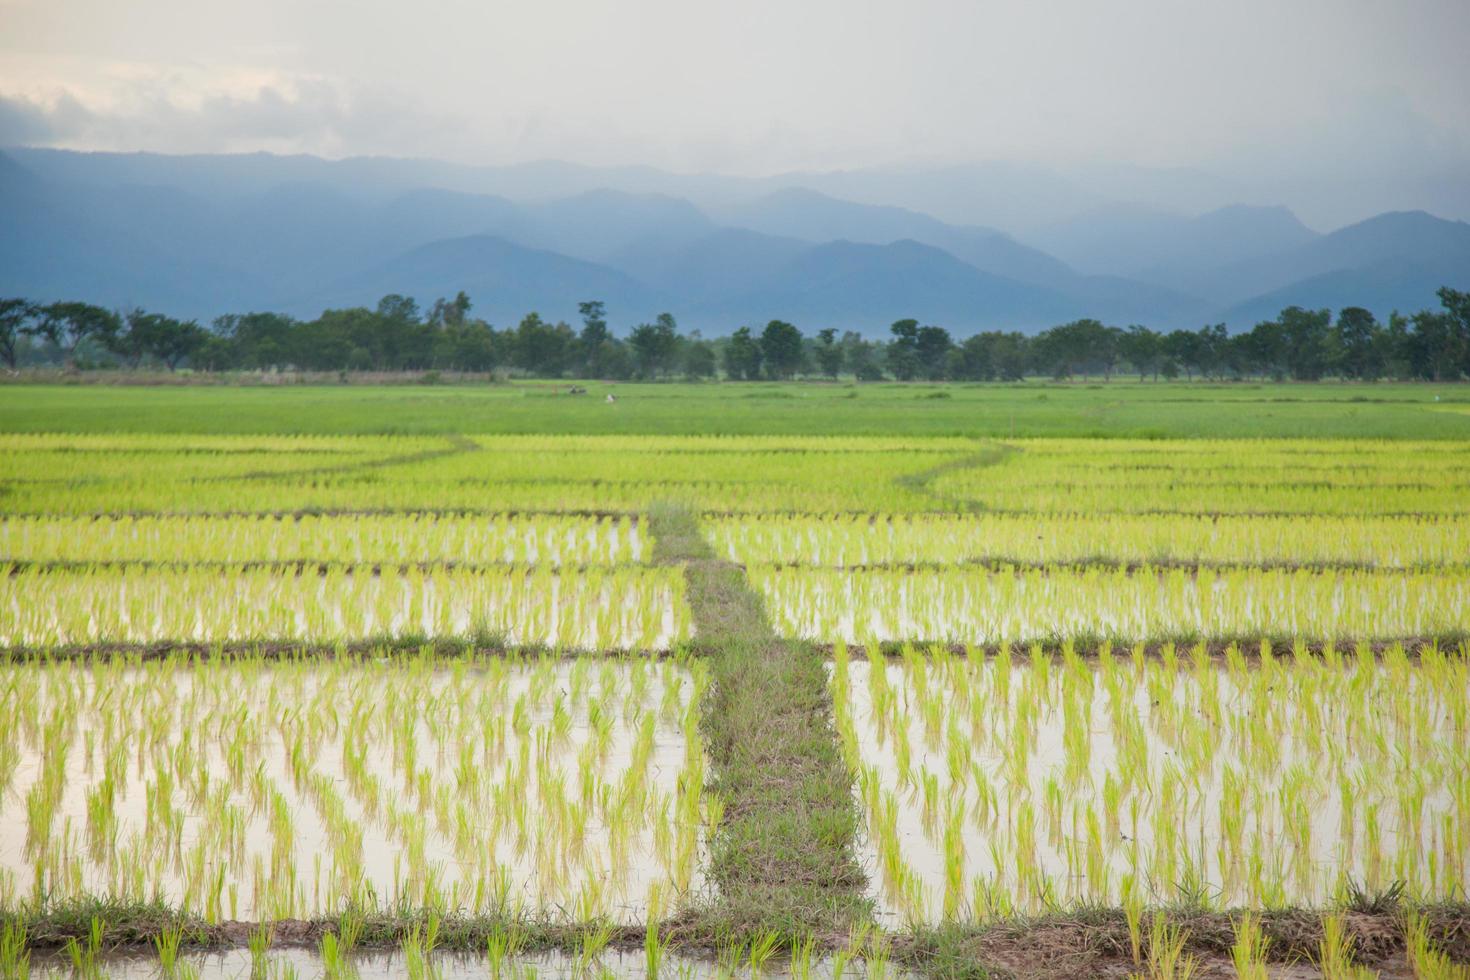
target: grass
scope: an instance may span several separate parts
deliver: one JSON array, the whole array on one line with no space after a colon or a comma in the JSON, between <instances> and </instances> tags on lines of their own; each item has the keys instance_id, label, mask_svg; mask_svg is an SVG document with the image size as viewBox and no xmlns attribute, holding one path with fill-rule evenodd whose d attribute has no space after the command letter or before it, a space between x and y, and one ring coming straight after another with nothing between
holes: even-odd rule
<instances>
[{"instance_id":1,"label":"grass","mask_svg":"<svg viewBox=\"0 0 1470 980\"><path fill-rule=\"evenodd\" d=\"M777 639L738 566L715 559L688 510L661 506L649 514L656 563L682 565L695 628L694 649L708 658L711 682L701 719L711 767L711 792L725 802L724 819L709 844L708 875L718 894L677 923L675 936L698 945L756 942L773 935L782 947L793 948L812 935L834 944L870 912L863 894L866 879L853 854L859 819L852 791L853 776L844 763L835 733L823 657L813 647Z\"/></svg>"},{"instance_id":2,"label":"grass","mask_svg":"<svg viewBox=\"0 0 1470 980\"><path fill-rule=\"evenodd\" d=\"M567 383L525 382L506 385L368 386L149 387L102 385L0 385L0 430L11 432L126 432L403 434L688 434L972 436L1011 438L1035 436L1136 437L1337 437L1447 439L1470 437L1469 389L1455 384L1268 384L1140 383L1116 380L1106 384L1028 382L1019 384L590 384L588 396L567 396Z\"/></svg>"}]
</instances>

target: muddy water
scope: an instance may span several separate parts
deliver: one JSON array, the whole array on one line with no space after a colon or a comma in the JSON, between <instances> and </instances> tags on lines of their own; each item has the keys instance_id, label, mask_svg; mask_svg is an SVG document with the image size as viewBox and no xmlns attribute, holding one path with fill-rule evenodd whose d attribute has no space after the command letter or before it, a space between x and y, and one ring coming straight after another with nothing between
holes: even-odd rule
<instances>
[{"instance_id":1,"label":"muddy water","mask_svg":"<svg viewBox=\"0 0 1470 980\"><path fill-rule=\"evenodd\" d=\"M606 915L619 922L640 922L650 887L657 885L665 903L700 887L698 806L693 821L680 818L681 783L700 788L701 751L688 752L682 729L698 690L689 671L670 662L559 662L428 667L405 660L379 662L265 663L260 661L190 667L162 663L96 672L73 665L12 665L0 669L0 846L0 909L31 899L43 888L55 898L88 895L143 901L159 897L203 917L252 920L328 913L351 899L372 903L441 901L470 910L504 905Z\"/></svg>"}]
</instances>

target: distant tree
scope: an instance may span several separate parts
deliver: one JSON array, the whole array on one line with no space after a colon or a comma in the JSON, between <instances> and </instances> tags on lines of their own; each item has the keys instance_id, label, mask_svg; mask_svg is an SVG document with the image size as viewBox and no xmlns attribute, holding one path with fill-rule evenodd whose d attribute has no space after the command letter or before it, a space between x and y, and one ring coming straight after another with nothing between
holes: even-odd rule
<instances>
[{"instance_id":1,"label":"distant tree","mask_svg":"<svg viewBox=\"0 0 1470 980\"><path fill-rule=\"evenodd\" d=\"M1120 332L1093 319L1083 319L1046 330L1037 336L1032 345L1033 356L1040 368L1058 378L1070 378L1073 374L1094 368L1109 377L1117 356L1117 337Z\"/></svg>"},{"instance_id":2,"label":"distant tree","mask_svg":"<svg viewBox=\"0 0 1470 980\"><path fill-rule=\"evenodd\" d=\"M954 346L953 340L946 329L936 326L923 326L916 331L914 337L914 353L919 373L928 380L943 380L949 365L948 357Z\"/></svg>"},{"instance_id":3,"label":"distant tree","mask_svg":"<svg viewBox=\"0 0 1470 980\"><path fill-rule=\"evenodd\" d=\"M691 336L685 346L682 355L683 371L686 377L692 380L704 380L714 377L717 371L717 360L714 348L710 343L700 338Z\"/></svg>"},{"instance_id":4,"label":"distant tree","mask_svg":"<svg viewBox=\"0 0 1470 980\"><path fill-rule=\"evenodd\" d=\"M1020 381L1024 379L1027 367L1031 356L1030 341L1027 336L1018 332L993 332L980 335L987 337L996 379L1007 381Z\"/></svg>"},{"instance_id":5,"label":"distant tree","mask_svg":"<svg viewBox=\"0 0 1470 980\"><path fill-rule=\"evenodd\" d=\"M833 328L825 328L818 332L813 352L819 371L825 376L835 380L839 375L843 362L843 348L837 344L837 331Z\"/></svg>"},{"instance_id":6,"label":"distant tree","mask_svg":"<svg viewBox=\"0 0 1470 980\"><path fill-rule=\"evenodd\" d=\"M1346 307L1339 312L1337 322L1332 329L1335 366L1339 374L1346 378L1367 379L1378 377L1386 366L1377 359L1380 349L1375 340L1380 328L1372 311L1359 307Z\"/></svg>"},{"instance_id":7,"label":"distant tree","mask_svg":"<svg viewBox=\"0 0 1470 980\"><path fill-rule=\"evenodd\" d=\"M1200 369L1203 359L1201 355L1201 336L1195 332L1175 329L1161 339L1161 350L1175 371L1172 376L1176 376L1180 367L1185 371L1187 380L1192 380L1194 373Z\"/></svg>"},{"instance_id":8,"label":"distant tree","mask_svg":"<svg viewBox=\"0 0 1470 980\"><path fill-rule=\"evenodd\" d=\"M246 368L260 368L281 366L287 363L292 340L297 331L298 322L288 315L272 313L225 314L214 321L214 331L225 343L212 352L216 357L228 350L233 366Z\"/></svg>"},{"instance_id":9,"label":"distant tree","mask_svg":"<svg viewBox=\"0 0 1470 980\"><path fill-rule=\"evenodd\" d=\"M126 329L115 346L135 368L144 356L150 356L165 364L171 373L185 360L200 350L208 339L208 334L194 321L183 321L157 313L148 313L137 308L126 315Z\"/></svg>"},{"instance_id":10,"label":"distant tree","mask_svg":"<svg viewBox=\"0 0 1470 980\"><path fill-rule=\"evenodd\" d=\"M606 311L604 302L597 300L579 302L578 309L583 321L583 329L580 336L586 342L597 344L611 337L606 318Z\"/></svg>"},{"instance_id":11,"label":"distant tree","mask_svg":"<svg viewBox=\"0 0 1470 980\"><path fill-rule=\"evenodd\" d=\"M727 377L733 380L755 380L760 378L762 354L760 345L753 336L750 327L742 326L731 335L724 349L724 369Z\"/></svg>"},{"instance_id":12,"label":"distant tree","mask_svg":"<svg viewBox=\"0 0 1470 980\"><path fill-rule=\"evenodd\" d=\"M1117 346L1118 353L1139 375L1140 382L1151 373L1157 377L1161 348L1161 337L1156 333L1143 325L1131 325L1118 337Z\"/></svg>"},{"instance_id":13,"label":"distant tree","mask_svg":"<svg viewBox=\"0 0 1470 980\"><path fill-rule=\"evenodd\" d=\"M883 358L882 345L867 340L858 332L849 330L844 332L838 345L841 349L843 363L859 382L864 382L880 380L884 377L881 365Z\"/></svg>"},{"instance_id":14,"label":"distant tree","mask_svg":"<svg viewBox=\"0 0 1470 980\"><path fill-rule=\"evenodd\" d=\"M1454 317L1447 311L1422 310L1413 315L1406 345L1410 370L1417 377L1438 382L1457 378L1464 354L1464 342L1460 334Z\"/></svg>"},{"instance_id":15,"label":"distant tree","mask_svg":"<svg viewBox=\"0 0 1470 980\"><path fill-rule=\"evenodd\" d=\"M1198 367L1203 375L1219 378L1223 376L1228 360L1230 345L1230 336L1224 323L1203 326L1197 333L1198 342L1194 349Z\"/></svg>"},{"instance_id":16,"label":"distant tree","mask_svg":"<svg viewBox=\"0 0 1470 980\"><path fill-rule=\"evenodd\" d=\"M0 298L0 358L12 372L17 368L20 338L26 334L37 312L37 307L29 301L21 298Z\"/></svg>"},{"instance_id":17,"label":"distant tree","mask_svg":"<svg viewBox=\"0 0 1470 980\"><path fill-rule=\"evenodd\" d=\"M110 344L121 330L123 320L115 313L85 302L56 302L40 308L38 320L28 327L28 332L43 338L60 350L67 365L75 366L77 348L85 341L95 340L105 345Z\"/></svg>"},{"instance_id":18,"label":"distant tree","mask_svg":"<svg viewBox=\"0 0 1470 980\"><path fill-rule=\"evenodd\" d=\"M1456 352L1457 369L1461 374L1470 375L1470 292L1443 287L1436 292L1446 313L1450 320L1453 342Z\"/></svg>"},{"instance_id":19,"label":"distant tree","mask_svg":"<svg viewBox=\"0 0 1470 980\"><path fill-rule=\"evenodd\" d=\"M1024 377L1028 355L1027 339L1023 334L992 331L972 335L958 347L953 363L952 376L963 380L978 381L1002 380L1007 381L1019 380Z\"/></svg>"},{"instance_id":20,"label":"distant tree","mask_svg":"<svg viewBox=\"0 0 1470 980\"><path fill-rule=\"evenodd\" d=\"M679 343L676 321L671 314L661 313L653 324L641 324L633 329L629 337L629 343L639 375L646 378L655 378L663 376L673 369Z\"/></svg>"},{"instance_id":21,"label":"distant tree","mask_svg":"<svg viewBox=\"0 0 1470 980\"><path fill-rule=\"evenodd\" d=\"M611 334L606 318L605 305L601 300L579 302L578 306L583 324L577 343L580 376L607 379L621 379L629 376L632 371L626 346Z\"/></svg>"},{"instance_id":22,"label":"distant tree","mask_svg":"<svg viewBox=\"0 0 1470 980\"><path fill-rule=\"evenodd\" d=\"M415 299L397 294L388 294L380 299L376 311L379 316L395 320L407 324L417 324L421 322L421 314ZM463 307L454 307L459 323L464 320L463 314L468 311L470 304L467 296L462 291L458 296L463 298ZM442 299L435 304L441 315L435 320L436 324L447 322L442 315L446 308Z\"/></svg>"},{"instance_id":23,"label":"distant tree","mask_svg":"<svg viewBox=\"0 0 1470 980\"><path fill-rule=\"evenodd\" d=\"M800 330L792 324L778 320L771 320L763 330L759 341L762 361L769 376L778 380L790 378L802 369L803 355L803 339Z\"/></svg>"},{"instance_id":24,"label":"distant tree","mask_svg":"<svg viewBox=\"0 0 1470 980\"><path fill-rule=\"evenodd\" d=\"M1287 352L1287 342L1283 328L1280 322L1273 320L1259 322L1246 336L1244 345L1248 360L1262 376L1280 378L1286 370Z\"/></svg>"},{"instance_id":25,"label":"distant tree","mask_svg":"<svg viewBox=\"0 0 1470 980\"><path fill-rule=\"evenodd\" d=\"M566 370L572 351L574 333L566 323L549 324L534 312L525 317L517 327L512 342L514 355L513 363L528 373L545 377L561 377Z\"/></svg>"},{"instance_id":26,"label":"distant tree","mask_svg":"<svg viewBox=\"0 0 1470 980\"><path fill-rule=\"evenodd\" d=\"M1296 380L1318 380L1326 373L1328 366L1331 313L1326 309L1311 311L1294 306L1283 309L1278 318L1285 349L1285 367Z\"/></svg>"},{"instance_id":27,"label":"distant tree","mask_svg":"<svg viewBox=\"0 0 1470 980\"><path fill-rule=\"evenodd\" d=\"M903 319L893 323L889 329L893 339L889 344L886 353L887 367L897 380L904 381L912 380L918 375L920 368L918 345L918 321L913 319Z\"/></svg>"},{"instance_id":28,"label":"distant tree","mask_svg":"<svg viewBox=\"0 0 1470 980\"><path fill-rule=\"evenodd\" d=\"M447 300L441 297L435 301L428 318L430 324L434 326L441 326L446 325L455 326L463 324L472 306L472 302L466 292L460 290L453 300ZM416 315L417 308L415 303L414 310Z\"/></svg>"}]
</instances>

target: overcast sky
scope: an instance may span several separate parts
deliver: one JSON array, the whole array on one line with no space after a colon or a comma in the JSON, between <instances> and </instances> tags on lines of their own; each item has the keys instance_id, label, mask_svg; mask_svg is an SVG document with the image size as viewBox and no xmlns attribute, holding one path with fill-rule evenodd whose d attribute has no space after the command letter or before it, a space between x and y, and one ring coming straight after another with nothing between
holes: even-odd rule
<instances>
[{"instance_id":1,"label":"overcast sky","mask_svg":"<svg viewBox=\"0 0 1470 980\"><path fill-rule=\"evenodd\" d=\"M1399 186L1470 172L1470 0L743 0L718 4L689 0L524 0L518 3L426 0L0 0L0 142L118 150L199 151L268 150L437 157L468 162L508 162L549 158L743 174L925 162L1018 161L1063 168L1108 163L1198 167L1230 178L1314 181L1325 175Z\"/></svg>"}]
</instances>

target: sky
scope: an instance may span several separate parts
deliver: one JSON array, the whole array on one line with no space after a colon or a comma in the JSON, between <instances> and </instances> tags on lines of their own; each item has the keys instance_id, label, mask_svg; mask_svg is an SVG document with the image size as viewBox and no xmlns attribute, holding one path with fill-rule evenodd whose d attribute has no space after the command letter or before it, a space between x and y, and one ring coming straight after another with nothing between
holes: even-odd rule
<instances>
[{"instance_id":1,"label":"sky","mask_svg":"<svg viewBox=\"0 0 1470 980\"><path fill-rule=\"evenodd\" d=\"M538 0L518 3L417 0L0 0L0 143L169 152L300 151L334 157L375 154L497 164L555 158L591 164L645 164L676 171L763 175L783 172L1004 161L1075 171L1113 167L1197 168L1245 186L1382 197L1385 206L1404 206L1470 174L1470 3L1465 0L754 0Z\"/></svg>"}]
</instances>

